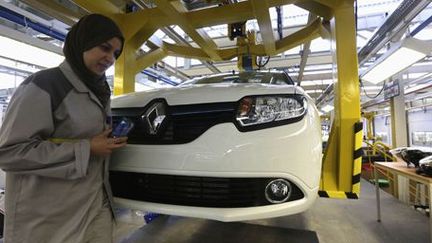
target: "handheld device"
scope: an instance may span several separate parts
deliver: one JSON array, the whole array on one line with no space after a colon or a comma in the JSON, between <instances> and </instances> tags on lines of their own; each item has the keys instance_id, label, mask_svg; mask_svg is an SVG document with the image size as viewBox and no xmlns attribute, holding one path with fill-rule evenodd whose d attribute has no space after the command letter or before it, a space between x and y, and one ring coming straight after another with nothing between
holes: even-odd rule
<instances>
[{"instance_id":1,"label":"handheld device","mask_svg":"<svg viewBox=\"0 0 432 243\"><path fill-rule=\"evenodd\" d=\"M126 118L122 118L120 122L117 125L112 131L112 136L115 137L123 137L127 136L134 126L134 124L130 119Z\"/></svg>"}]
</instances>

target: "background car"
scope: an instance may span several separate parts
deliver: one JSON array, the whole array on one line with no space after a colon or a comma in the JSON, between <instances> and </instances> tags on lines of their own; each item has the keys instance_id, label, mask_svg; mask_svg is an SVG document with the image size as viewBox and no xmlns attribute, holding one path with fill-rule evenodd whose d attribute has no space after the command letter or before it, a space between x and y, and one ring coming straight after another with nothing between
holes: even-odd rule
<instances>
[{"instance_id":1,"label":"background car","mask_svg":"<svg viewBox=\"0 0 432 243\"><path fill-rule=\"evenodd\" d=\"M165 214L212 219L223 221L235 221L274 217L298 213L308 209L316 199L320 180L322 152L321 127L318 112L310 97L299 87L292 80L286 73L265 71L221 74L188 81L177 87L134 93L117 97L112 100L113 126L125 120L134 124L128 136L128 146L113 152L110 170L110 179L115 201L118 206Z\"/></svg>"}]
</instances>

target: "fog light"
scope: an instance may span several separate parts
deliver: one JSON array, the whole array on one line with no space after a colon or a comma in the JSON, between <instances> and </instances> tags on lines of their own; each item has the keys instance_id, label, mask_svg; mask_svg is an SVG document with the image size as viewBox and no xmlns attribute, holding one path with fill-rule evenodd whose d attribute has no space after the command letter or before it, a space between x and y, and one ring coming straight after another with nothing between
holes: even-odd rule
<instances>
[{"instance_id":1,"label":"fog light","mask_svg":"<svg viewBox=\"0 0 432 243\"><path fill-rule=\"evenodd\" d=\"M268 201L272 203L280 203L284 202L288 200L290 196L292 191L292 188L291 183L284 179L276 179L268 183L265 189L265 196Z\"/></svg>"}]
</instances>

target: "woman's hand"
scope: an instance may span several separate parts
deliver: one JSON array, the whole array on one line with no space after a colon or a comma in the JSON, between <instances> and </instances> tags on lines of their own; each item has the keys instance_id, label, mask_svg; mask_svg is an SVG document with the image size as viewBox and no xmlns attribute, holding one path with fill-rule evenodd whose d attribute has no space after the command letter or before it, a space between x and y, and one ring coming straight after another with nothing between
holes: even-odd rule
<instances>
[{"instance_id":1,"label":"woman's hand","mask_svg":"<svg viewBox=\"0 0 432 243\"><path fill-rule=\"evenodd\" d=\"M93 155L102 156L106 156L111 154L113 149L119 148L125 146L127 143L127 137L121 137L115 138L109 137L109 133L110 134L112 129L108 129L90 139L90 143L91 147L91 154Z\"/></svg>"}]
</instances>

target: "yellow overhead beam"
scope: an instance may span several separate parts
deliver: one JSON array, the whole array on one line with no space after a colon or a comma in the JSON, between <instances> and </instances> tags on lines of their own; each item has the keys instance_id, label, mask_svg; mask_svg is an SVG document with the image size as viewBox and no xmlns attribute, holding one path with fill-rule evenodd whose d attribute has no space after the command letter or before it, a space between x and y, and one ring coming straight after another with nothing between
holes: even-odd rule
<instances>
[{"instance_id":1,"label":"yellow overhead beam","mask_svg":"<svg viewBox=\"0 0 432 243\"><path fill-rule=\"evenodd\" d=\"M252 2L253 11L258 22L259 27L265 50L268 56L269 55L275 55L275 41L271 20L269 10L269 6L267 0L250 0L251 4Z\"/></svg>"},{"instance_id":2,"label":"yellow overhead beam","mask_svg":"<svg viewBox=\"0 0 432 243\"><path fill-rule=\"evenodd\" d=\"M136 49L140 48L146 40L147 40L157 31L157 27L149 24L141 28L130 40L130 44Z\"/></svg>"},{"instance_id":3,"label":"yellow overhead beam","mask_svg":"<svg viewBox=\"0 0 432 243\"><path fill-rule=\"evenodd\" d=\"M137 73L164 58L168 55L167 51L162 48L157 48L157 49L150 51L142 56L138 57L134 63L135 64L133 68L134 73Z\"/></svg>"},{"instance_id":4,"label":"yellow overhead beam","mask_svg":"<svg viewBox=\"0 0 432 243\"><path fill-rule=\"evenodd\" d=\"M331 40L331 35L330 24L327 22L322 22L320 29L320 34L321 38L328 40Z\"/></svg>"},{"instance_id":5,"label":"yellow overhead beam","mask_svg":"<svg viewBox=\"0 0 432 243\"><path fill-rule=\"evenodd\" d=\"M293 33L290 35L276 42L276 53L280 53L290 49L299 45L307 41L313 40L314 39L320 37L321 30L322 26L321 21L318 17L316 20L302 29Z\"/></svg>"},{"instance_id":6,"label":"yellow overhead beam","mask_svg":"<svg viewBox=\"0 0 432 243\"><path fill-rule=\"evenodd\" d=\"M223 24L227 24L245 21L256 18L253 11L253 7L251 1L242 1L244 2L235 3L212 8L205 9L184 13L187 19L195 28L199 28ZM267 0L266 5L268 6L267 11L268 13L268 8L286 5L289 4L295 4L297 5L305 3L309 3L313 0ZM324 5L316 4L308 4L311 6L304 5L310 8L321 6L324 8L322 9L317 9L313 8L315 12L314 13L325 18L326 19L330 19L332 16L332 9ZM174 21L165 20L164 25L169 25L176 24ZM257 4L260 4L258 0L256 0Z\"/></svg>"},{"instance_id":7,"label":"yellow overhead beam","mask_svg":"<svg viewBox=\"0 0 432 243\"><path fill-rule=\"evenodd\" d=\"M230 48L219 50L219 54L223 60L230 60L238 55L238 51L240 50L236 47L234 48ZM263 47L263 52L261 53L265 53ZM252 49L252 46L251 47Z\"/></svg>"},{"instance_id":8,"label":"yellow overhead beam","mask_svg":"<svg viewBox=\"0 0 432 243\"><path fill-rule=\"evenodd\" d=\"M321 34L325 29L322 25L320 19L317 19L311 23L311 24L296 32L276 42L276 49L275 53L279 53L288 50L297 46L307 41L312 40L321 36ZM247 47L237 47L222 49L218 49L218 54L222 60L229 60L239 55L246 54L250 54L258 56L264 56L268 55L265 49L265 45L258 45L252 44ZM201 50L202 49L177 45L173 44L163 43L166 47L170 54L174 54L171 52L178 52L183 57L195 58L208 60L212 58L208 56Z\"/></svg>"},{"instance_id":9,"label":"yellow overhead beam","mask_svg":"<svg viewBox=\"0 0 432 243\"><path fill-rule=\"evenodd\" d=\"M146 9L131 13L126 14L114 4L107 0L88 1L84 0L74 0L74 2L83 8L91 12L104 14L110 16L121 28L126 40L128 44L132 44L133 48L137 49L158 29L153 25L154 17L161 15L160 10L156 9Z\"/></svg>"},{"instance_id":10,"label":"yellow overhead beam","mask_svg":"<svg viewBox=\"0 0 432 243\"><path fill-rule=\"evenodd\" d=\"M312 1L310 0L267 0L270 7L283 6L283 5L294 4L299 2L303 2Z\"/></svg>"},{"instance_id":11,"label":"yellow overhead beam","mask_svg":"<svg viewBox=\"0 0 432 243\"><path fill-rule=\"evenodd\" d=\"M167 51L169 55L183 57L188 58L192 58L204 60L213 60L204 52L203 52L201 48L197 48L172 44L164 42L163 43L162 47ZM251 54L257 56L267 56L263 45L252 45L248 47L244 46L239 48L237 47L222 49L218 50L218 53L222 60L230 60L235 57L239 55L246 54Z\"/></svg>"},{"instance_id":12,"label":"yellow overhead beam","mask_svg":"<svg viewBox=\"0 0 432 243\"><path fill-rule=\"evenodd\" d=\"M83 8L90 12L95 13L99 13L111 16L117 14L122 13L124 12L115 5L109 1L107 0L98 0L94 1L82 0L73 0L74 2Z\"/></svg>"},{"instance_id":13,"label":"yellow overhead beam","mask_svg":"<svg viewBox=\"0 0 432 243\"><path fill-rule=\"evenodd\" d=\"M163 48L168 51L169 54L173 56L177 56L181 57L198 59L203 60L211 60L211 58L200 48L196 48L188 46L182 46L163 42Z\"/></svg>"},{"instance_id":14,"label":"yellow overhead beam","mask_svg":"<svg viewBox=\"0 0 432 243\"><path fill-rule=\"evenodd\" d=\"M204 29L196 29L195 31L187 32L190 38L192 38L204 51L205 52L215 61L221 60L221 59L217 51L217 46L212 37L210 37ZM187 29L191 28L195 28L191 26Z\"/></svg>"},{"instance_id":15,"label":"yellow overhead beam","mask_svg":"<svg viewBox=\"0 0 432 243\"><path fill-rule=\"evenodd\" d=\"M234 23L241 22L254 18L252 11L251 5L249 1L242 2L220 6L221 7L210 8L186 13L186 17L191 24L197 28L217 25Z\"/></svg>"},{"instance_id":16,"label":"yellow overhead beam","mask_svg":"<svg viewBox=\"0 0 432 243\"><path fill-rule=\"evenodd\" d=\"M214 60L221 60L216 50L217 46L209 36L202 30L197 30L188 20L184 14L179 12L171 5L169 1L165 0L154 0L159 9L161 9L165 14L166 18L172 18L176 19L177 25L179 25L189 36L191 38Z\"/></svg>"},{"instance_id":17,"label":"yellow overhead beam","mask_svg":"<svg viewBox=\"0 0 432 243\"><path fill-rule=\"evenodd\" d=\"M164 45L164 41L163 41L158 37L154 35L153 35L146 41L146 45L151 49L163 48L161 47Z\"/></svg>"},{"instance_id":18,"label":"yellow overhead beam","mask_svg":"<svg viewBox=\"0 0 432 243\"><path fill-rule=\"evenodd\" d=\"M266 53L263 45L252 45L248 46L243 46L219 50L219 53L223 59L224 60L230 60L235 57L240 55L244 55L248 54L258 56L264 56L268 55Z\"/></svg>"},{"instance_id":19,"label":"yellow overhead beam","mask_svg":"<svg viewBox=\"0 0 432 243\"><path fill-rule=\"evenodd\" d=\"M342 5L343 3L348 2L353 2L350 0L312 0L323 5L333 8L333 9L338 7ZM303 2L305 2L304 0ZM310 2L309 0L308 2Z\"/></svg>"},{"instance_id":20,"label":"yellow overhead beam","mask_svg":"<svg viewBox=\"0 0 432 243\"><path fill-rule=\"evenodd\" d=\"M150 22L154 16L160 15L160 11L157 9L145 9L134 12L125 14L122 14L118 15L117 19L119 20L119 25L121 26L125 39L130 39L142 29L147 29L147 25L150 25L149 21Z\"/></svg>"},{"instance_id":21,"label":"yellow overhead beam","mask_svg":"<svg viewBox=\"0 0 432 243\"><path fill-rule=\"evenodd\" d=\"M333 16L333 12L332 8L329 7L320 3L310 1L308 2L304 2L296 3L295 5L299 7L309 11L319 16L324 18L326 20L330 20Z\"/></svg>"},{"instance_id":22,"label":"yellow overhead beam","mask_svg":"<svg viewBox=\"0 0 432 243\"><path fill-rule=\"evenodd\" d=\"M141 16L142 17L148 14L151 16L151 23L159 28L177 24L182 18L192 29L196 29L204 27L238 22L245 21L255 18L252 5L250 1L245 1L221 6L217 7L181 13L169 2L172 0L155 0L154 3L159 3L158 6L165 6L170 8L171 10L160 7L142 10L142 13L132 13L131 15ZM267 0L267 4L268 8L290 4L302 5L305 9L309 10L322 17L329 19L332 15L332 11L328 4L337 6L344 0L328 0L329 3L326 4L318 2L327 2L326 0L316 1L316 4L311 0ZM90 12L102 13L111 16L124 12L119 8L108 0L89 1L85 0L73 0L74 2ZM168 15L168 17L163 14L173 10L174 16ZM33 1L40 2L35 0L24 0L27 1ZM44 2L51 2L47 0L41 0ZM338 2L334 5L332 2ZM152 10L149 12L145 11Z\"/></svg>"}]
</instances>

